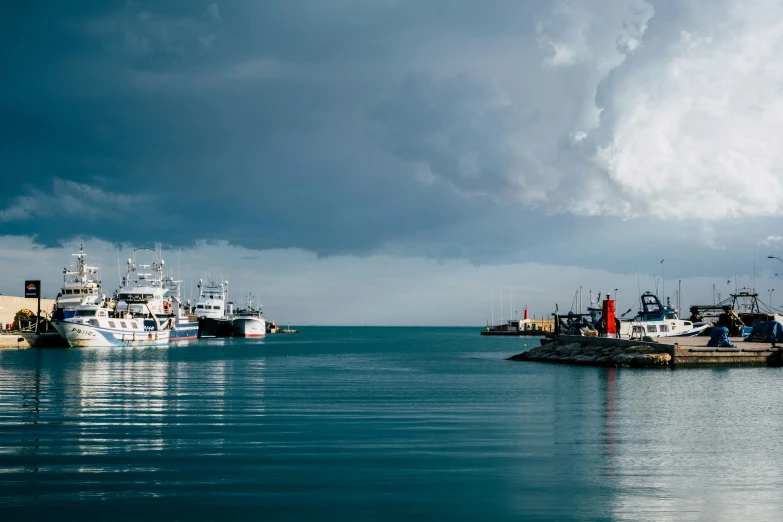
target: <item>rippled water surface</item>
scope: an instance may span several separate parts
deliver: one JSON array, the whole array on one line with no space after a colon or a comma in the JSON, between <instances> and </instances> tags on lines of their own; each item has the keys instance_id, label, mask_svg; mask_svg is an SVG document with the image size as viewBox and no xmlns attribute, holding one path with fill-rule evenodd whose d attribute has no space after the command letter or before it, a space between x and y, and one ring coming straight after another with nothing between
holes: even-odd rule
<instances>
[{"instance_id":1,"label":"rippled water surface","mask_svg":"<svg viewBox=\"0 0 783 522\"><path fill-rule=\"evenodd\" d=\"M481 338L475 329L379 328L305 328L302 334L270 336L263 341L213 340L166 348L122 349L0 350L0 512L5 520L307 520L783 520L783 371L777 368L661 370L603 369L505 361L507 357L537 343L535 339Z\"/></svg>"}]
</instances>

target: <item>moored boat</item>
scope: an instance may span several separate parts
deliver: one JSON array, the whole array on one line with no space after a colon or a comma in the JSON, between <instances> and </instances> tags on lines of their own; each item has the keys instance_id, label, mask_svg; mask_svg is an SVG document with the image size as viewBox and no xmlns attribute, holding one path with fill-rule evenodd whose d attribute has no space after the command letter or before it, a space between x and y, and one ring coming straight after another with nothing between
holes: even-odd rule
<instances>
[{"instance_id":1,"label":"moored boat","mask_svg":"<svg viewBox=\"0 0 783 522\"><path fill-rule=\"evenodd\" d=\"M253 297L251 293L248 298L248 304L246 309L242 309L237 311L232 319L232 329L234 337L264 337L266 333L266 322L262 315L260 307L253 308Z\"/></svg>"},{"instance_id":2,"label":"moored boat","mask_svg":"<svg viewBox=\"0 0 783 522\"><path fill-rule=\"evenodd\" d=\"M195 303L193 311L198 321L198 337L227 337L232 335L232 323L227 312L227 301L228 281L209 281L205 284L203 280L198 281L199 296Z\"/></svg>"},{"instance_id":3,"label":"moored boat","mask_svg":"<svg viewBox=\"0 0 783 522\"><path fill-rule=\"evenodd\" d=\"M178 283L171 278L163 278L164 263L152 248L136 248L127 262L126 274L122 279L122 287L115 295L113 309L107 303L95 304L83 304L76 308L73 317L52 321L53 325L70 346L129 346L166 345L171 338L178 340L195 338L196 323L187 316L180 305ZM151 264L137 263L137 251L148 250L152 252Z\"/></svg>"},{"instance_id":4,"label":"moored boat","mask_svg":"<svg viewBox=\"0 0 783 522\"><path fill-rule=\"evenodd\" d=\"M629 338L656 337L686 337L698 335L710 326L706 324L696 325L691 321L680 319L678 315L678 310L668 305L664 306L660 301L657 296L649 292L645 292L640 299L642 308L634 319L620 321L620 336Z\"/></svg>"},{"instance_id":5,"label":"moored boat","mask_svg":"<svg viewBox=\"0 0 783 522\"><path fill-rule=\"evenodd\" d=\"M113 310L103 306L93 305L84 305L77 308L72 318L52 321L52 325L71 347L112 347L135 346L159 346L169 344L170 330L168 323L163 324L152 314L150 319L135 316L131 313Z\"/></svg>"}]
</instances>

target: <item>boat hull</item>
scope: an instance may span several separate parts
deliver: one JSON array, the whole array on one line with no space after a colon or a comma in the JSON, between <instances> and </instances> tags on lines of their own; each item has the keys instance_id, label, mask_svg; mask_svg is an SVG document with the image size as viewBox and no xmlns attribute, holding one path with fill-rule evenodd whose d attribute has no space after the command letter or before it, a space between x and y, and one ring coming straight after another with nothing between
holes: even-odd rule
<instances>
[{"instance_id":1,"label":"boat hull","mask_svg":"<svg viewBox=\"0 0 783 522\"><path fill-rule=\"evenodd\" d=\"M670 335L667 337L688 337L697 336L703 333L710 325L704 325L702 326L694 327L691 331L687 331L687 332Z\"/></svg>"},{"instance_id":2,"label":"boat hull","mask_svg":"<svg viewBox=\"0 0 783 522\"><path fill-rule=\"evenodd\" d=\"M221 319L202 317L198 321L197 337L202 338L229 337L232 335L232 325L230 319Z\"/></svg>"},{"instance_id":3,"label":"boat hull","mask_svg":"<svg viewBox=\"0 0 783 522\"><path fill-rule=\"evenodd\" d=\"M257 317L237 317L232 320L233 333L235 337L253 337L257 338L266 336L266 323L264 319Z\"/></svg>"},{"instance_id":4,"label":"boat hull","mask_svg":"<svg viewBox=\"0 0 783 522\"><path fill-rule=\"evenodd\" d=\"M664 337L672 337L676 338L697 336L703 333L710 325L703 325L692 327L691 329L682 331L652 332L647 332L648 324L652 324L656 326L656 330L660 329L661 322L652 322L648 323L633 321L622 321L619 334L621 338L640 338L644 336L653 338ZM640 328L644 328L644 332L634 331Z\"/></svg>"},{"instance_id":5,"label":"boat hull","mask_svg":"<svg viewBox=\"0 0 783 522\"><path fill-rule=\"evenodd\" d=\"M104 328L91 325L66 321L55 321L51 323L63 339L72 347L107 347L164 346L168 344L170 335L169 330L149 331L128 330Z\"/></svg>"},{"instance_id":6,"label":"boat hull","mask_svg":"<svg viewBox=\"0 0 783 522\"><path fill-rule=\"evenodd\" d=\"M175 322L174 326L170 331L170 342L184 341L189 340L195 340L198 338L199 326L199 322L184 320L182 321Z\"/></svg>"}]
</instances>

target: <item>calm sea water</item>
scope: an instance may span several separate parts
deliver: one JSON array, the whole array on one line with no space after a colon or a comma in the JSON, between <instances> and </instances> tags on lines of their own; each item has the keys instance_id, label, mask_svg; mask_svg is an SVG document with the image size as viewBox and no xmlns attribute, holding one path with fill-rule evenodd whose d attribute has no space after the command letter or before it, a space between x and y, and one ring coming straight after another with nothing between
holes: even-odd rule
<instances>
[{"instance_id":1,"label":"calm sea water","mask_svg":"<svg viewBox=\"0 0 783 522\"><path fill-rule=\"evenodd\" d=\"M0 512L3 520L262 520L780 520L783 516L783 373L782 369L618 370L505 361L506 357L537 344L536 340L479 337L477 328L305 328L302 334L271 336L262 341L213 340L166 348L122 349L0 350Z\"/></svg>"}]
</instances>

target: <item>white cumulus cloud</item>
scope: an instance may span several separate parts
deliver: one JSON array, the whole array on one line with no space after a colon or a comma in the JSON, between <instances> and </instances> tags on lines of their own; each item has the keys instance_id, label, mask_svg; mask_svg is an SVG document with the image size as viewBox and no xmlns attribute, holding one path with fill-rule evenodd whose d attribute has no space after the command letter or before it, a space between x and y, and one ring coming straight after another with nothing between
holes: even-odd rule
<instances>
[{"instance_id":1,"label":"white cumulus cloud","mask_svg":"<svg viewBox=\"0 0 783 522\"><path fill-rule=\"evenodd\" d=\"M780 215L783 211L783 155L781 151L780 122L783 118L783 69L779 62L783 47L783 5L778 1L755 2L752 8L731 3L723 9L714 3L702 7L719 11L721 22L715 24L713 18L687 20L679 31L672 35L660 28L644 54L627 61L614 71L605 84L603 128L596 135L607 139L598 145L595 157L598 177L605 173L614 189L610 191L595 191L590 199L576 207L581 213L619 213L627 217L646 215L664 218L716 220L730 217Z\"/></svg>"}]
</instances>

